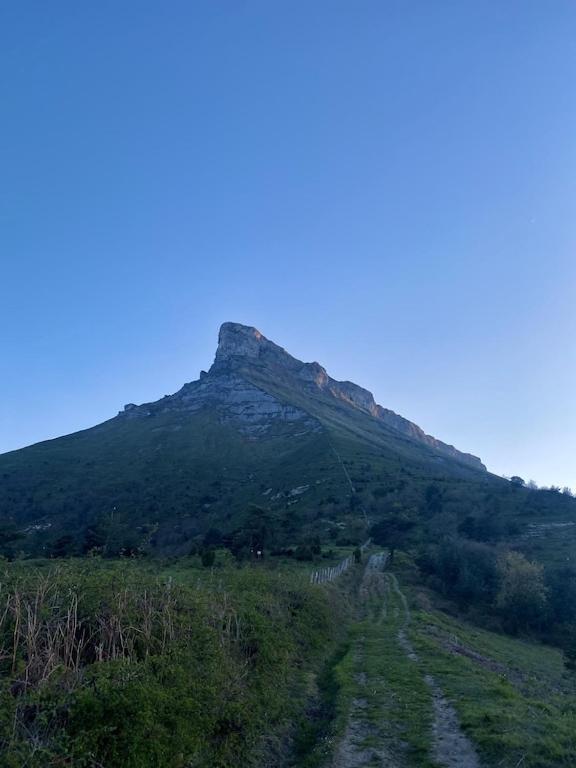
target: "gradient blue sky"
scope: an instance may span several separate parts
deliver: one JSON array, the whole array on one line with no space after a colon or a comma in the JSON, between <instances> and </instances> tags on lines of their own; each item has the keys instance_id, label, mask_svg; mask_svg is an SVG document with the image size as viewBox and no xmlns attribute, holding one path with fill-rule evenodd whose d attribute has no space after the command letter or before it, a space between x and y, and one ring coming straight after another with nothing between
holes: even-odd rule
<instances>
[{"instance_id":1,"label":"gradient blue sky","mask_svg":"<svg viewBox=\"0 0 576 768\"><path fill-rule=\"evenodd\" d=\"M227 319L254 325L303 360L319 360L335 377L351 379L373 390L378 401L410 418L434 435L481 456L494 472L532 477L540 483L576 486L576 44L576 4L571 0L218 0L98 0L6 0L0 9L0 452L89 426L115 414L125 403L151 400L173 391L211 364L219 324Z\"/></svg>"}]
</instances>

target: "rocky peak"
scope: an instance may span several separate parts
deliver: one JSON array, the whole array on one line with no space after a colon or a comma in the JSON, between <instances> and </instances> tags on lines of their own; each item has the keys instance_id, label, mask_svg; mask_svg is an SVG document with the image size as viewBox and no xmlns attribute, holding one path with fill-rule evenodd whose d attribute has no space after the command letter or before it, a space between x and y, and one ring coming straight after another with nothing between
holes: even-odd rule
<instances>
[{"instance_id":1,"label":"rocky peak","mask_svg":"<svg viewBox=\"0 0 576 768\"><path fill-rule=\"evenodd\" d=\"M210 372L215 373L223 369L254 362L278 365L292 368L303 365L290 355L281 347L268 340L259 330L253 327L231 322L225 322L220 328L215 360Z\"/></svg>"},{"instance_id":2,"label":"rocky peak","mask_svg":"<svg viewBox=\"0 0 576 768\"><path fill-rule=\"evenodd\" d=\"M335 401L344 409L341 414L361 411L383 425L419 443L423 443L438 454L450 457L480 469L484 469L480 460L428 435L417 425L376 403L371 392L349 381L337 381L317 362L305 363L293 357L281 347L269 340L254 327L226 321L220 328L217 349L214 362L208 373L202 372L198 381L186 385L176 394L157 403L138 407L131 404L126 406L123 414L129 417L146 416L153 412L180 409L192 412L211 404L218 404L226 419L232 412L237 419L265 420L252 425L262 432L270 419L280 418L316 422L318 403L323 401L333 407ZM303 410L290 405L290 392L294 393ZM282 392L278 398L278 384ZM311 407L306 411L306 401Z\"/></svg>"},{"instance_id":3,"label":"rocky peak","mask_svg":"<svg viewBox=\"0 0 576 768\"><path fill-rule=\"evenodd\" d=\"M479 458L461 452L426 433L417 425L376 403L371 392L349 381L338 381L330 377L326 370L317 362L305 363L293 357L282 348L270 341L256 328L235 323L228 322L221 325L215 361L209 373L217 375L227 372L240 370L250 378L250 370L258 369L269 381L280 380L298 390L335 399L350 408L364 412L388 427L426 445L435 451L479 468L484 468Z\"/></svg>"},{"instance_id":4,"label":"rocky peak","mask_svg":"<svg viewBox=\"0 0 576 768\"><path fill-rule=\"evenodd\" d=\"M227 322L220 326L215 362L222 362L230 358L239 356L243 357L254 358L259 357L261 344L267 341L263 336L256 328L235 323Z\"/></svg>"}]
</instances>

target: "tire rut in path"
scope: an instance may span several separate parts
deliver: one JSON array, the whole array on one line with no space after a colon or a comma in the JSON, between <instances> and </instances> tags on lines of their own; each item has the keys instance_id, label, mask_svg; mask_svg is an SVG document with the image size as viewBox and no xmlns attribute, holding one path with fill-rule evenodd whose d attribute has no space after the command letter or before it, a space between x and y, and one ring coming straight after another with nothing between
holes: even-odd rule
<instances>
[{"instance_id":1,"label":"tire rut in path","mask_svg":"<svg viewBox=\"0 0 576 768\"><path fill-rule=\"evenodd\" d=\"M432 728L433 744L432 754L436 762L444 768L480 768L480 763L475 749L471 741L462 731L456 711L444 694L434 678L429 674L425 674L424 679L432 694L432 700L434 719ZM407 656L411 661L418 662L419 658L406 634L406 630L411 619L411 615L407 600L399 585L397 578L394 574L388 573L392 588L401 601L405 617L402 626L398 632L398 641Z\"/></svg>"},{"instance_id":2,"label":"tire rut in path","mask_svg":"<svg viewBox=\"0 0 576 768\"><path fill-rule=\"evenodd\" d=\"M358 671L354 678L359 694L353 699L345 731L339 742L331 764L331 768L401 768L401 766L390 753L379 737L378 728L366 720L363 712L368 706L368 701L365 697L370 681L364 671ZM383 570L387 560L387 553L380 553L370 557L366 566L360 591L361 599L367 599L370 592L374 587L374 576ZM364 656L364 638L360 637L357 643L354 656L356 666L361 666ZM377 621L382 621L381 615Z\"/></svg>"}]
</instances>

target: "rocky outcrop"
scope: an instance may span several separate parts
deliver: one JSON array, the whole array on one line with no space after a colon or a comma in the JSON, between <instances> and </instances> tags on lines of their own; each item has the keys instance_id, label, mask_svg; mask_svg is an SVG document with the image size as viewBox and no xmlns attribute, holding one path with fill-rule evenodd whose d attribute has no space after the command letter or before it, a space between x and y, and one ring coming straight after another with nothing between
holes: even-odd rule
<instances>
[{"instance_id":1,"label":"rocky outcrop","mask_svg":"<svg viewBox=\"0 0 576 768\"><path fill-rule=\"evenodd\" d=\"M230 358L239 357L246 359L251 359L258 358L267 346L276 346L263 337L263 335L255 328L228 322L222 325L219 332L218 345L215 358L215 364L226 363Z\"/></svg>"},{"instance_id":2,"label":"rocky outcrop","mask_svg":"<svg viewBox=\"0 0 576 768\"><path fill-rule=\"evenodd\" d=\"M319 392L341 402L343 406L352 407L368 414L386 426L417 442L422 443L439 454L480 469L486 469L478 457L459 451L453 446L445 443L427 434L417 425L392 411L377 404L371 392L350 381L340 382L330 377L324 368L317 362L305 363L294 358L281 347L270 341L256 328L234 323L224 323L220 330L218 347L214 364L210 370L211 374L254 366L268 371L271 376L281 378L293 386L311 394Z\"/></svg>"},{"instance_id":3,"label":"rocky outcrop","mask_svg":"<svg viewBox=\"0 0 576 768\"><path fill-rule=\"evenodd\" d=\"M232 372L206 374L196 381L184 385L180 391L153 403L137 406L130 403L120 415L126 418L147 418L169 413L192 414L205 409L210 409L217 413L219 420L224 423L229 422L235 424L242 433L254 436L267 433L274 424L281 422L288 425L294 425L299 433L321 429L319 423L302 410L282 402L237 374Z\"/></svg>"},{"instance_id":4,"label":"rocky outcrop","mask_svg":"<svg viewBox=\"0 0 576 768\"><path fill-rule=\"evenodd\" d=\"M292 405L284 403L237 374L231 373L219 375L215 373L204 377L198 381L185 385L166 406L194 412L207 407L218 409L221 420L239 423L241 431L253 434L267 432L274 421L290 423L299 422L299 428L306 427L310 429L320 426L308 414Z\"/></svg>"},{"instance_id":5,"label":"rocky outcrop","mask_svg":"<svg viewBox=\"0 0 576 768\"><path fill-rule=\"evenodd\" d=\"M368 415L384 426L418 443L425 445L439 456L448 457L479 469L485 468L477 457L462 452L425 433L420 427L392 411L377 404L371 392L349 381L338 381L330 377L324 368L317 362L305 363L293 357L281 347L269 340L256 328L235 323L228 322L221 325L214 363L208 372L201 371L199 380L185 385L179 392L154 403L141 406L127 405L121 415L126 418L149 417L159 413L174 411L193 413L205 408L214 408L222 421L234 423L244 433L265 435L275 423L298 424L298 430L321 430L320 421L308 412L305 398L324 398L346 410L352 409ZM275 393L280 386L287 395L282 399Z\"/></svg>"},{"instance_id":6,"label":"rocky outcrop","mask_svg":"<svg viewBox=\"0 0 576 768\"><path fill-rule=\"evenodd\" d=\"M262 335L256 328L228 322L222 325L219 332L218 345L213 365L210 369L209 374L214 374L249 365L254 365L259 367L278 368L297 372L304 364L292 356L281 347L272 342Z\"/></svg>"}]
</instances>

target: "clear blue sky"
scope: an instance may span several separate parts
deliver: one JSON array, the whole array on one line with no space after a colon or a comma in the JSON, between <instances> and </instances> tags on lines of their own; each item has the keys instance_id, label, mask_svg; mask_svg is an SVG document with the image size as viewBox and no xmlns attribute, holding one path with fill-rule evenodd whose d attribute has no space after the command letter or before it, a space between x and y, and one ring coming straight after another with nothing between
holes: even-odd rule
<instances>
[{"instance_id":1,"label":"clear blue sky","mask_svg":"<svg viewBox=\"0 0 576 768\"><path fill-rule=\"evenodd\" d=\"M211 364L219 324L227 319L253 325L304 360L320 360L335 377L351 379L374 391L378 401L410 418L435 435L481 456L494 472L532 477L540 483L576 486L576 4L571 0L175 0L163 3L144 0L6 0L0 10L0 452L86 427L112 416L125 403L151 400L173 391Z\"/></svg>"}]
</instances>

